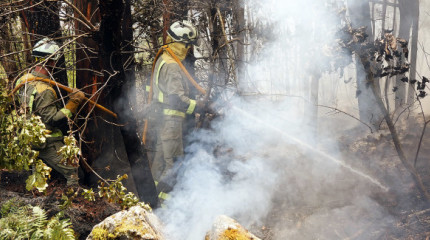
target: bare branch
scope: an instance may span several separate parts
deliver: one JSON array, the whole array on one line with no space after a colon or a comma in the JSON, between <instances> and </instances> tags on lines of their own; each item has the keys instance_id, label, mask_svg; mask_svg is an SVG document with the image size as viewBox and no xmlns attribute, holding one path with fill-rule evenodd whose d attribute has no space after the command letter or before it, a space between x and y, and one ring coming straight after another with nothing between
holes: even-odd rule
<instances>
[{"instance_id":1,"label":"bare branch","mask_svg":"<svg viewBox=\"0 0 430 240\"><path fill-rule=\"evenodd\" d=\"M75 5L71 3L66 0L61 0L64 1L68 6L72 7L75 12L80 16L81 16L82 20L83 22L84 20L84 25L90 29L92 31L96 31L99 29L93 25L86 17Z\"/></svg>"},{"instance_id":2,"label":"bare branch","mask_svg":"<svg viewBox=\"0 0 430 240\"><path fill-rule=\"evenodd\" d=\"M362 121L358 118L348 113L337 108L323 105L316 105L317 107L321 107L331 109L337 112L339 112L344 114L358 121L369 128L370 132L373 133L373 131L371 127L372 126L370 126L366 123Z\"/></svg>"}]
</instances>

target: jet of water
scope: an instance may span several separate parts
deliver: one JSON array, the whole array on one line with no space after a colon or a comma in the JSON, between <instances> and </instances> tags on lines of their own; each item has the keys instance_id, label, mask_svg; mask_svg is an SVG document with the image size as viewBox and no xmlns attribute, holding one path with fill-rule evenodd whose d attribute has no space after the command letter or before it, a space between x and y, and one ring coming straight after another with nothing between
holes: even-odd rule
<instances>
[{"instance_id":1,"label":"jet of water","mask_svg":"<svg viewBox=\"0 0 430 240\"><path fill-rule=\"evenodd\" d=\"M335 158L327 153L317 149L295 137L288 134L284 131L269 124L265 122L259 118L247 112L246 111L235 106L230 105L231 109L233 109L244 116L266 126L267 128L272 130L293 141L308 150L312 152L341 166L351 172L361 177L374 184L386 192L390 189L379 182L379 181L364 173L352 167L344 162L340 160Z\"/></svg>"}]
</instances>

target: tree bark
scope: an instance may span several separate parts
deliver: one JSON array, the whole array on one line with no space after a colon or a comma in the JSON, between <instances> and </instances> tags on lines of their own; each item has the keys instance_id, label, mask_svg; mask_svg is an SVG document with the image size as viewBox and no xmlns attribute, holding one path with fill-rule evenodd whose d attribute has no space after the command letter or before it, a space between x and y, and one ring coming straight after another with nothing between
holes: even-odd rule
<instances>
[{"instance_id":1,"label":"tree bark","mask_svg":"<svg viewBox=\"0 0 430 240\"><path fill-rule=\"evenodd\" d=\"M215 71L212 76L213 77L212 81L213 85L218 86L223 86L227 84L229 80L228 72L228 68L227 57L226 49L221 46L222 31L220 22L217 19L217 12L216 3L212 2L211 8L209 9L208 13L210 17L209 21L211 26L209 27L210 31L211 38L212 52L214 62L212 63L216 66ZM216 54L218 56L216 59Z\"/></svg>"},{"instance_id":2,"label":"tree bark","mask_svg":"<svg viewBox=\"0 0 430 240\"><path fill-rule=\"evenodd\" d=\"M409 41L410 45L410 66L409 77L411 80L415 79L416 75L417 52L418 32L419 6L419 0L399 0L400 21L399 32L399 37ZM399 76L396 80L397 85L399 90L396 93L396 108L397 108L406 103L413 104L415 100L415 96L414 85L408 85L400 81L403 76Z\"/></svg>"},{"instance_id":3,"label":"tree bark","mask_svg":"<svg viewBox=\"0 0 430 240\"><path fill-rule=\"evenodd\" d=\"M131 20L131 11L130 0L114 0L110 1L100 2L100 10L102 17L100 28L101 38L100 51L103 61L103 67L106 71L105 78L111 78L108 83L109 100L119 114L119 121L122 126L120 129L124 143L127 157L130 164L138 193L141 200L150 203L151 206L156 206L158 201L154 181L150 170L149 163L140 140L137 134L137 123L132 111L136 101L135 88L136 88L133 67L134 63L133 48L131 44L133 36ZM118 73L115 75L110 75L114 73Z\"/></svg>"},{"instance_id":4,"label":"tree bark","mask_svg":"<svg viewBox=\"0 0 430 240\"><path fill-rule=\"evenodd\" d=\"M99 50L96 40L99 38L96 32L94 35L95 39L88 37L82 37L77 39L76 44L76 87L84 91L87 95L91 96L91 100L104 104L104 98L98 90L103 82L102 67L97 55ZM94 120L87 123L85 130L84 137L88 143L82 145L82 150L84 155L88 160L89 164L94 166L95 161L102 153L103 146L107 144L109 138L97 133L99 130L99 124L104 124L95 117ZM94 25L100 24L100 14L97 10L97 0L76 0L75 5L80 12L84 14L87 19ZM83 34L88 32L89 30L86 26L79 21L75 20L76 34ZM86 105L85 113L91 111L91 106ZM79 16L75 11L74 15ZM91 114L87 117L95 116Z\"/></svg>"},{"instance_id":5,"label":"tree bark","mask_svg":"<svg viewBox=\"0 0 430 240\"><path fill-rule=\"evenodd\" d=\"M356 64L357 97L358 103L360 120L372 126L373 129L379 129L379 123L383 118L383 114L378 108L374 108L377 100L370 89L367 83L365 70L364 70L359 58L357 57L355 58ZM372 19L370 14L371 12L368 1L362 1L348 0L348 10L351 21L352 27L359 27L364 26L368 28L366 32L369 36L370 41L373 41L374 38L371 19ZM379 82L375 83L379 85Z\"/></svg>"},{"instance_id":6,"label":"tree bark","mask_svg":"<svg viewBox=\"0 0 430 240\"><path fill-rule=\"evenodd\" d=\"M419 0L411 0L409 1L403 0L406 5L410 7L410 11L407 17L412 18L412 34L410 42L411 46L410 55L410 64L409 79L415 81L416 77L418 45L419 18ZM407 99L407 103L411 105L415 102L415 85L409 85Z\"/></svg>"},{"instance_id":7,"label":"tree bark","mask_svg":"<svg viewBox=\"0 0 430 240\"><path fill-rule=\"evenodd\" d=\"M86 149L88 154L93 160L92 167L96 169L98 173L104 177L113 178L120 174L127 173L130 177L125 184L129 191L137 192L141 200L146 202L155 207L158 201L154 184L145 153L137 134L136 121L132 113L133 106L131 102L136 102L136 96L134 92L136 87L133 69L134 60L133 56L130 1L122 0L100 1L99 6L94 0L87 4L80 0L78 6L82 13L86 13L87 19L92 21L96 26L99 20L100 30L93 34L93 39L82 39L87 45L82 45L87 52L80 52L79 56L89 56L83 58L80 74L77 77L80 87L90 86L96 97L92 100L97 100L105 106L114 110L118 115L118 120L103 116L110 122L119 122L118 126L99 120L97 116L93 121L89 121L85 136L91 144ZM91 72L85 71L82 67L97 70ZM81 25L81 31L89 31ZM100 12L94 12L97 6ZM94 182L94 175L89 181ZM78 63L82 59L77 57ZM90 20L90 16L96 17ZM91 54L96 50L95 55ZM93 51L88 51L90 47Z\"/></svg>"},{"instance_id":8,"label":"tree bark","mask_svg":"<svg viewBox=\"0 0 430 240\"><path fill-rule=\"evenodd\" d=\"M309 111L310 115L308 119L313 141L314 146L317 146L318 142L318 119L319 90L319 80L321 77L321 75L317 70L311 74L310 77L310 102Z\"/></svg>"},{"instance_id":9,"label":"tree bark","mask_svg":"<svg viewBox=\"0 0 430 240\"><path fill-rule=\"evenodd\" d=\"M163 3L165 8L163 12L163 44L166 44L167 35L167 31L169 28L170 24L170 20L171 14L170 15L171 5L170 0L163 0Z\"/></svg>"},{"instance_id":10,"label":"tree bark","mask_svg":"<svg viewBox=\"0 0 430 240\"><path fill-rule=\"evenodd\" d=\"M131 167L133 176L139 196L141 200L148 203L153 207L157 206L158 202L158 198L155 183L150 168L148 156L146 153L146 149L143 145L137 133L138 129L137 122L132 110L137 108L136 83L134 68L135 63L133 54L134 50L132 43L133 37L133 32L131 14L131 7L130 0L125 0L122 29L123 31L123 38L121 46L122 50L126 52L122 54L122 63L125 80L126 81L122 87L118 101L123 97L129 98L125 105L125 116L131 116L131 119L126 119L121 116L120 121L126 124L121 130L126 146L126 150ZM129 96L124 96L127 90Z\"/></svg>"},{"instance_id":11,"label":"tree bark","mask_svg":"<svg viewBox=\"0 0 430 240\"><path fill-rule=\"evenodd\" d=\"M7 23L11 20L11 15L2 19L0 31L0 37L1 41L0 50L0 55L6 55L14 52L12 46L13 38L12 40L13 34L12 29L10 29L11 24ZM9 55L1 58L0 62L10 82L12 82L16 78L19 73L19 70L17 62L19 56L18 54Z\"/></svg>"}]
</instances>

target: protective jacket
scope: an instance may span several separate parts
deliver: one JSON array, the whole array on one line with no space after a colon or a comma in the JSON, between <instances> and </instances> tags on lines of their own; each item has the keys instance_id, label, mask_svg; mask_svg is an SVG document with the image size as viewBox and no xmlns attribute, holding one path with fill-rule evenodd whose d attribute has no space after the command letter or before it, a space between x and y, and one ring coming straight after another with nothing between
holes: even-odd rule
<instances>
[{"instance_id":1,"label":"protective jacket","mask_svg":"<svg viewBox=\"0 0 430 240\"><path fill-rule=\"evenodd\" d=\"M19 101L22 106L26 108L28 113L40 116L42 121L50 132L44 145L37 146L33 146L33 148L39 151L39 157L47 163L51 167L63 175L67 180L67 185L76 184L78 179L77 172L77 167L69 166L60 163L62 157L56 152L64 145L63 140L63 134L68 128L67 119L71 117L72 113L69 109L62 107L65 104L58 98L54 89L47 83L40 81L28 81L18 92ZM16 85L36 77L48 78L50 77L34 71L24 75L18 80Z\"/></svg>"},{"instance_id":2,"label":"protective jacket","mask_svg":"<svg viewBox=\"0 0 430 240\"><path fill-rule=\"evenodd\" d=\"M53 138L58 138L62 139L63 135L63 130L67 129L67 118L73 116L69 109L61 107L62 103L58 98L54 89L47 83L39 81L32 81L27 83L25 87L22 87L19 91L19 100L21 104L27 108L28 112L40 116L47 129L51 132L50 137ZM36 77L49 78L48 76L35 72L23 75L17 82L17 85L25 81Z\"/></svg>"},{"instance_id":3,"label":"protective jacket","mask_svg":"<svg viewBox=\"0 0 430 240\"><path fill-rule=\"evenodd\" d=\"M156 72L154 76L155 86L153 90L154 92L154 101L163 104L163 115L168 116L176 116L184 118L186 114L193 114L196 106L196 101L190 98L189 82L179 66L168 53L163 53L156 63L155 68Z\"/></svg>"},{"instance_id":4,"label":"protective jacket","mask_svg":"<svg viewBox=\"0 0 430 240\"><path fill-rule=\"evenodd\" d=\"M171 171L176 160L183 156L183 126L186 115L194 113L196 106L196 101L190 95L190 85L188 80L176 61L165 51L155 63L153 85L153 100L158 109L159 115L159 119L157 129L157 138L156 151L151 169L154 178L158 183L157 188L159 192L168 192L170 189L165 188L173 185L172 180L174 173ZM179 43L171 43L169 46L178 58L182 61L186 56L188 49L185 44Z\"/></svg>"}]
</instances>

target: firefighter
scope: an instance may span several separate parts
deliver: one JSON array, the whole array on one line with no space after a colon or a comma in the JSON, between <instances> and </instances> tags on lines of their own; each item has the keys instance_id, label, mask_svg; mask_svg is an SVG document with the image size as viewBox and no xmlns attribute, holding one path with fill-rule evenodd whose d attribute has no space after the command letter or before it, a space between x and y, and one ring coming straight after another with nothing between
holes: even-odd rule
<instances>
[{"instance_id":1,"label":"firefighter","mask_svg":"<svg viewBox=\"0 0 430 240\"><path fill-rule=\"evenodd\" d=\"M61 51L56 42L48 38L44 38L36 43L32 53L38 63L30 72L24 75L17 81L16 85L25 82L25 86L21 88L18 93L20 104L28 113L40 116L49 133L45 143L37 146L33 144L32 148L39 151L39 156L45 163L65 177L67 181L67 186L74 186L78 185L78 166L71 166L61 163L61 156L56 152L64 145L63 140L64 133L68 131L68 120L74 114L76 114L78 108L84 99L84 93L76 89L69 96L69 98L65 106L62 100L58 98L56 91L47 83L40 81L28 81L31 79L37 78L52 79L52 75L56 62L61 57Z\"/></svg>"},{"instance_id":2,"label":"firefighter","mask_svg":"<svg viewBox=\"0 0 430 240\"><path fill-rule=\"evenodd\" d=\"M163 194L171 191L174 184L174 175L173 166L184 156L183 135L183 129L186 116L196 113L205 106L204 101L193 99L190 95L190 83L178 64L166 50L156 61L154 71L153 86L153 98L156 114L158 119L156 127L157 131L156 152L152 163L151 170L156 183L160 199L164 199ZM188 21L178 21L173 23L167 31L168 35L166 41L167 45L181 62L185 59L189 50L191 45L196 43L198 36L197 29Z\"/></svg>"}]
</instances>

